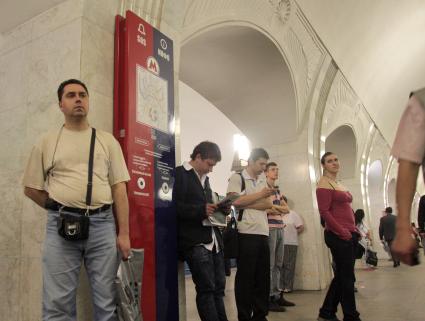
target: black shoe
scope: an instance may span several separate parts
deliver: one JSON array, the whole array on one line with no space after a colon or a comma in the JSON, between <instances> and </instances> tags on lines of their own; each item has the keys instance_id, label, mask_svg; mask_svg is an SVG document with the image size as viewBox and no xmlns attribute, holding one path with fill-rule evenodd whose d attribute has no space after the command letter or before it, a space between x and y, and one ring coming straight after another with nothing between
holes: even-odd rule
<instances>
[{"instance_id":1,"label":"black shoe","mask_svg":"<svg viewBox=\"0 0 425 321\"><path fill-rule=\"evenodd\" d=\"M400 266L400 262L397 262L397 261L393 263L393 267L395 268L399 266Z\"/></svg>"},{"instance_id":2,"label":"black shoe","mask_svg":"<svg viewBox=\"0 0 425 321\"><path fill-rule=\"evenodd\" d=\"M269 311L276 312L285 312L286 310L287 309L283 306L279 305L277 301L271 301L269 304Z\"/></svg>"},{"instance_id":3,"label":"black shoe","mask_svg":"<svg viewBox=\"0 0 425 321\"><path fill-rule=\"evenodd\" d=\"M284 298L282 292L280 296L280 298L275 302L280 306L287 306L285 307L295 306L296 304L292 302L288 301Z\"/></svg>"},{"instance_id":4,"label":"black shoe","mask_svg":"<svg viewBox=\"0 0 425 321\"><path fill-rule=\"evenodd\" d=\"M342 321L336 317L331 319L326 319L319 316L317 320L318 321Z\"/></svg>"}]
</instances>

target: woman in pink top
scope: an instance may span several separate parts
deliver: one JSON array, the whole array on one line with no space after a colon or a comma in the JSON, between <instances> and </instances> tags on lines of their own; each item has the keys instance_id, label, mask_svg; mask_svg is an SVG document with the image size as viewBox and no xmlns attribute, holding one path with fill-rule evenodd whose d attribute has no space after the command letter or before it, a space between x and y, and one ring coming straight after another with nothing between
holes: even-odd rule
<instances>
[{"instance_id":1,"label":"woman in pink top","mask_svg":"<svg viewBox=\"0 0 425 321\"><path fill-rule=\"evenodd\" d=\"M339 162L337 156L331 152L327 152L322 156L321 161L323 169L323 175L320 180L317 187L316 192L319 210L321 217L325 224L325 243L330 249L335 267L334 272L334 277L331 283L324 301L319 313L318 321L340 321L336 316L338 304L341 304L344 316L344 321L360 321L359 314L356 308L354 292L354 284L355 280L354 269L354 264L355 260L354 249L358 241L358 234L356 229L353 211L351 207L352 197L350 193L337 180L337 175L339 171Z\"/></svg>"}]
</instances>

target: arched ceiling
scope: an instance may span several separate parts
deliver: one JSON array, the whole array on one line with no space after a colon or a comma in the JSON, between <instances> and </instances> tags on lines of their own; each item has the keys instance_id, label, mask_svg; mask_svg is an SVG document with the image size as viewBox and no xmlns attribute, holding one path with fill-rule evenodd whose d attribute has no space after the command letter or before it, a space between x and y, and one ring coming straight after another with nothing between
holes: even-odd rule
<instances>
[{"instance_id":1,"label":"arched ceiling","mask_svg":"<svg viewBox=\"0 0 425 321\"><path fill-rule=\"evenodd\" d=\"M380 200L380 193L381 191L383 179L383 172L382 163L380 160L376 160L371 164L367 170L368 184L369 195L373 196L371 201L376 203L376 200L373 198L379 198L378 200Z\"/></svg>"},{"instance_id":2,"label":"arched ceiling","mask_svg":"<svg viewBox=\"0 0 425 321\"><path fill-rule=\"evenodd\" d=\"M401 114L405 107L410 91L420 88L425 87L425 0L411 0L407 1L393 0L296 0L322 41L341 69L350 84L359 96L369 113L388 142L392 144L395 133Z\"/></svg>"},{"instance_id":3,"label":"arched ceiling","mask_svg":"<svg viewBox=\"0 0 425 321\"><path fill-rule=\"evenodd\" d=\"M296 0L317 33L362 101L388 142L392 144L396 128L410 91L425 86L425 38L422 33L425 28L425 1L421 0L402 1L398 0ZM39 0L35 1L15 0L1 0L0 5L0 44L2 39L2 34L11 30L29 19L59 3L65 0Z\"/></svg>"},{"instance_id":4,"label":"arched ceiling","mask_svg":"<svg viewBox=\"0 0 425 321\"><path fill-rule=\"evenodd\" d=\"M273 42L260 32L248 27L230 26L223 26L205 32L188 41L181 49L180 79L198 92L224 113L251 141L256 146L260 145L267 146L284 142L296 137L297 123L296 106L292 82L289 70L281 54Z\"/></svg>"}]
</instances>

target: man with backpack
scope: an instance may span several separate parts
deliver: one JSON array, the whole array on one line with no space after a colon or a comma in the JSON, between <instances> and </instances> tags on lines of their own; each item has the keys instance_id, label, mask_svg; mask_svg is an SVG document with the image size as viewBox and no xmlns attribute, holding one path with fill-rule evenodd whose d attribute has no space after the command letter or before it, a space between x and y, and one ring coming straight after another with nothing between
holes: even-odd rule
<instances>
[{"instance_id":1,"label":"man with backpack","mask_svg":"<svg viewBox=\"0 0 425 321\"><path fill-rule=\"evenodd\" d=\"M248 160L248 166L240 173L235 173L230 177L227 192L228 194L237 194L242 195L232 204L239 209L238 226L238 245L237 270L235 280L235 296L238 313L238 321L252 320L265 321L269 310L270 278L270 254L268 241L269 229L266 210L272 208L272 203L269 197L275 193L274 189L268 187L264 173L269 157L267 152L260 147L252 150Z\"/></svg>"}]
</instances>

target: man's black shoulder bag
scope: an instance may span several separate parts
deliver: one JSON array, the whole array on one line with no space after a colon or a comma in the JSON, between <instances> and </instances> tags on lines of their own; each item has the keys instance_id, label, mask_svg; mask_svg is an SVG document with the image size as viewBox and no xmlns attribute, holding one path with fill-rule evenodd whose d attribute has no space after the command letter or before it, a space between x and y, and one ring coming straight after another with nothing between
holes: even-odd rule
<instances>
[{"instance_id":1,"label":"man's black shoulder bag","mask_svg":"<svg viewBox=\"0 0 425 321\"><path fill-rule=\"evenodd\" d=\"M241 193L245 191L246 187L245 182L245 180L241 172L236 173L241 177ZM238 212L238 221L242 221L243 214L244 210L242 209L241 208Z\"/></svg>"},{"instance_id":2,"label":"man's black shoulder bag","mask_svg":"<svg viewBox=\"0 0 425 321\"><path fill-rule=\"evenodd\" d=\"M90 219L88 214L89 212L89 207L91 203L92 193L93 167L94 150L95 144L96 132L95 128L92 128L92 132L90 145L90 149L88 169L88 179L86 197L86 202L87 210L85 215L76 214L72 214L62 213L60 208L59 210L58 227L58 232L60 236L67 240L72 241L85 240L88 238L89 234Z\"/></svg>"},{"instance_id":3,"label":"man's black shoulder bag","mask_svg":"<svg viewBox=\"0 0 425 321\"><path fill-rule=\"evenodd\" d=\"M231 213L231 218L223 232L224 253L224 257L227 259L233 258L237 258L238 254L238 235L237 224L235 216L236 209L232 208ZM245 189L245 181L241 173L237 173L241 178L241 194ZM242 221L243 209L239 210L238 221Z\"/></svg>"}]
</instances>

